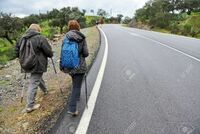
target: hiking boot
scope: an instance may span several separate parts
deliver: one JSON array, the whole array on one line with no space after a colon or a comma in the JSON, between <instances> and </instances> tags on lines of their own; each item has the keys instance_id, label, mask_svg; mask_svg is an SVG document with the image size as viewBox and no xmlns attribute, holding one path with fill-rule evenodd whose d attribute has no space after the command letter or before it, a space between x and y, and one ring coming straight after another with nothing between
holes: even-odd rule
<instances>
[{"instance_id":1,"label":"hiking boot","mask_svg":"<svg viewBox=\"0 0 200 134\"><path fill-rule=\"evenodd\" d=\"M67 113L73 116L78 116L79 114L79 112L78 111L74 112L72 112L68 111Z\"/></svg>"},{"instance_id":2,"label":"hiking boot","mask_svg":"<svg viewBox=\"0 0 200 134\"><path fill-rule=\"evenodd\" d=\"M24 108L26 109L22 110L22 113L29 113L39 108L40 106L40 104L37 104L32 107Z\"/></svg>"}]
</instances>

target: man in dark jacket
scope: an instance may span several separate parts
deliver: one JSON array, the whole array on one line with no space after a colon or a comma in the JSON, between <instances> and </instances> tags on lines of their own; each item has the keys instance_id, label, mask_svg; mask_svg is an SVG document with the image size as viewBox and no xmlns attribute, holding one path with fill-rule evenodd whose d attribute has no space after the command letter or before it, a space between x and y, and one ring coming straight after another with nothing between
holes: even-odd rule
<instances>
[{"instance_id":1,"label":"man in dark jacket","mask_svg":"<svg viewBox=\"0 0 200 134\"><path fill-rule=\"evenodd\" d=\"M42 91L46 94L48 93L47 88L44 81L42 77L44 72L46 72L47 71L48 57L51 58L53 55L52 49L48 42L46 38L41 35L40 34L41 28L36 24L32 24L27 31L23 36L17 43L16 45L16 49L17 57L19 57L20 53L20 49L22 42L23 39L28 40L30 40L31 43L36 56L36 59L34 67L28 70L24 70L22 67L22 72L29 73L31 74L30 79L28 90L27 99L27 106L24 110L23 112L30 112L40 107L40 104L34 105L35 98L37 91L38 85Z\"/></svg>"}]
</instances>

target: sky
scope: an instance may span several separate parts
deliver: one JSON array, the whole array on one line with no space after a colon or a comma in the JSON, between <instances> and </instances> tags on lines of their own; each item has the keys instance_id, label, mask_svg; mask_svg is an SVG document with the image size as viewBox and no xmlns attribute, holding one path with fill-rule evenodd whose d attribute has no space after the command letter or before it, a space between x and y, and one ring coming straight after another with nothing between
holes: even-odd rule
<instances>
[{"instance_id":1,"label":"sky","mask_svg":"<svg viewBox=\"0 0 200 134\"><path fill-rule=\"evenodd\" d=\"M115 16L118 14L122 14L125 16L133 17L135 10L136 10L144 6L145 2L149 1L147 0L97 0L99 1L91 0L0 0L0 11L2 12L11 13L16 16L21 17L23 17L32 14L44 13L54 8L60 9L60 8L69 6L74 7L78 7L81 9L85 9L87 10L87 14L91 14L90 10L93 9L96 13L99 8L106 10L110 15Z\"/></svg>"}]
</instances>

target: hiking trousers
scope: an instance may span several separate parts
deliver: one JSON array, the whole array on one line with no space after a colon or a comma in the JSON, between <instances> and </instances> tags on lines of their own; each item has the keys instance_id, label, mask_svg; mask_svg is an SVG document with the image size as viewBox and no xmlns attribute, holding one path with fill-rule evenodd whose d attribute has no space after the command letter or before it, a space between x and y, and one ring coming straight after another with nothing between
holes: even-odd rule
<instances>
[{"instance_id":1,"label":"hiking trousers","mask_svg":"<svg viewBox=\"0 0 200 134\"><path fill-rule=\"evenodd\" d=\"M72 75L72 84L73 84L71 96L69 102L69 106L68 108L70 112L76 112L77 108L76 110L77 105L77 101L81 100L80 99L81 87L83 79L85 74L74 74L76 75Z\"/></svg>"},{"instance_id":2,"label":"hiking trousers","mask_svg":"<svg viewBox=\"0 0 200 134\"><path fill-rule=\"evenodd\" d=\"M35 100L35 99L37 92L38 87L40 87L40 88L44 93L47 92L47 88L44 81L42 77L43 75L43 73L39 73L35 74L37 73L32 73L30 77L29 86L28 85L27 100L27 106L28 108L32 108L34 106Z\"/></svg>"}]
</instances>

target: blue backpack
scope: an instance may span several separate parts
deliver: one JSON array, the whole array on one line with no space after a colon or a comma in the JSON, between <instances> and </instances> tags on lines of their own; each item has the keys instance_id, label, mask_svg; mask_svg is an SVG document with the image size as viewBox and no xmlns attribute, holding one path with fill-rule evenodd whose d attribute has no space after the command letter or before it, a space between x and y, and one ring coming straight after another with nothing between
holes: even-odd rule
<instances>
[{"instance_id":1,"label":"blue backpack","mask_svg":"<svg viewBox=\"0 0 200 134\"><path fill-rule=\"evenodd\" d=\"M60 63L61 68L66 69L74 69L78 67L79 67L80 62L79 53L78 47L78 43L74 41L70 41L66 36L62 45L61 52L61 59L60 57L61 65Z\"/></svg>"}]
</instances>

